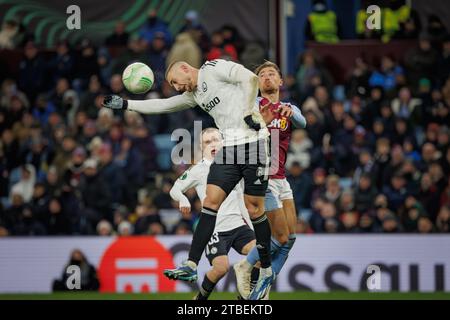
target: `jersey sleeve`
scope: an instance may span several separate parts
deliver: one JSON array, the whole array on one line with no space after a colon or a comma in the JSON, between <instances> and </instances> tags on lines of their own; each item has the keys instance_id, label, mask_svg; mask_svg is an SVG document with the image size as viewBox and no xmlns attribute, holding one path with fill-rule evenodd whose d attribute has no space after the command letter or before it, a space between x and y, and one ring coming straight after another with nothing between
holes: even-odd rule
<instances>
[{"instance_id":1,"label":"jersey sleeve","mask_svg":"<svg viewBox=\"0 0 450 320\"><path fill-rule=\"evenodd\" d=\"M194 166L184 172L175 182L171 190L170 191L170 195L172 199L179 202L181 207L190 207L190 203L188 199L184 194L187 190L200 184L200 177L197 171L196 165Z\"/></svg>"},{"instance_id":2,"label":"jersey sleeve","mask_svg":"<svg viewBox=\"0 0 450 320\"><path fill-rule=\"evenodd\" d=\"M192 93L188 92L168 98L164 99L133 100L128 100L128 110L135 111L146 114L154 114L169 113L179 111L186 109L195 107L197 104L194 98Z\"/></svg>"},{"instance_id":3,"label":"jersey sleeve","mask_svg":"<svg viewBox=\"0 0 450 320\"><path fill-rule=\"evenodd\" d=\"M306 118L303 115L300 109L296 106L291 104L291 107L293 111L294 112L292 118L291 116L291 121L296 128L305 128L307 124Z\"/></svg>"},{"instance_id":4,"label":"jersey sleeve","mask_svg":"<svg viewBox=\"0 0 450 320\"><path fill-rule=\"evenodd\" d=\"M212 73L213 71L217 80L235 84L240 85L245 93L246 98L245 100L246 114L250 114L254 112L255 106L256 105L255 100L257 96L258 90L258 77L254 73L247 69L243 65L230 61L223 60L221 59L210 61ZM214 66L211 64L215 62Z\"/></svg>"}]
</instances>

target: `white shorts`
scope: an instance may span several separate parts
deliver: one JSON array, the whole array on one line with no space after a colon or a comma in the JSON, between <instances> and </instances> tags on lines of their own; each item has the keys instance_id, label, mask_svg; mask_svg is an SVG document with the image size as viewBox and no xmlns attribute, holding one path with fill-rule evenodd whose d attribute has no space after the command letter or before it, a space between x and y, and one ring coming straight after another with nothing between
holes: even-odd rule
<instances>
[{"instance_id":1,"label":"white shorts","mask_svg":"<svg viewBox=\"0 0 450 320\"><path fill-rule=\"evenodd\" d=\"M265 210L266 212L275 210L283 208L282 201L285 200L293 199L293 193L289 183L288 183L286 178L282 179L269 179L268 188L266 191L265 200Z\"/></svg>"}]
</instances>

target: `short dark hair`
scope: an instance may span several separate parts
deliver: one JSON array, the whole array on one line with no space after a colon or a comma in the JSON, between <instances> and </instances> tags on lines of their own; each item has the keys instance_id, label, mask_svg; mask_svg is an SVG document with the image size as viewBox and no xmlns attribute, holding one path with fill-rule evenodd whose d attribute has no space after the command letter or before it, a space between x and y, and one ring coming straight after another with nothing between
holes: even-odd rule
<instances>
[{"instance_id":1,"label":"short dark hair","mask_svg":"<svg viewBox=\"0 0 450 320\"><path fill-rule=\"evenodd\" d=\"M270 61L266 61L260 65L255 69L254 73L257 75L259 75L259 74L263 69L268 68L270 67L275 69L282 78L282 74L280 69L277 64L274 63Z\"/></svg>"}]
</instances>

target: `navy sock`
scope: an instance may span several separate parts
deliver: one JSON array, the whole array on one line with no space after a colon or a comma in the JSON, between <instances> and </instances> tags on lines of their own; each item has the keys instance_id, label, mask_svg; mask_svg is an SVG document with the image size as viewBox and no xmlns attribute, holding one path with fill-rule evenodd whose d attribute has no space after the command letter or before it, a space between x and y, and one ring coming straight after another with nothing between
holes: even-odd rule
<instances>
[{"instance_id":1,"label":"navy sock","mask_svg":"<svg viewBox=\"0 0 450 320\"><path fill-rule=\"evenodd\" d=\"M271 242L271 231L269 222L266 215L264 214L259 217L255 219L252 219L252 224L253 224L256 237L256 245L259 255L262 268L267 268L271 266L270 246Z\"/></svg>"},{"instance_id":2,"label":"navy sock","mask_svg":"<svg viewBox=\"0 0 450 320\"><path fill-rule=\"evenodd\" d=\"M203 206L201 213L197 226L194 233L192 242L191 247L189 253L189 260L195 262L197 265L201 258L203 252L214 231L216 220L217 215L217 211L204 207Z\"/></svg>"}]
</instances>

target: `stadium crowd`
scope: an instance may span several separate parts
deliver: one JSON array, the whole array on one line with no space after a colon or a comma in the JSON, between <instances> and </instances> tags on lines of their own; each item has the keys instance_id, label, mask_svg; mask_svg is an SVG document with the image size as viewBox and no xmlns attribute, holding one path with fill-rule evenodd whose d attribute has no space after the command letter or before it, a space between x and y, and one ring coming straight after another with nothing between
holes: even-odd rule
<instances>
[{"instance_id":1,"label":"stadium crowd","mask_svg":"<svg viewBox=\"0 0 450 320\"><path fill-rule=\"evenodd\" d=\"M176 60L184 60L198 68L204 60L223 58L238 61L252 69L266 58L266 49L256 42L244 41L235 28L227 25L209 35L201 23L197 12L189 11L186 15L186 23L177 35L172 35L167 25L153 10L137 35L129 35L120 21L101 47L84 38L79 47L71 47L65 40L57 43L55 53L49 56L29 37L22 34L24 56L20 64L18 78L1 77L0 116L0 236L71 235L190 234L202 206L194 192L189 193L193 211L170 220L167 213L177 211L178 205L171 200L169 193L172 184L188 165L175 166L170 163L170 134L174 129L183 128L193 131L194 120L202 120L203 128L214 125L208 115L198 108L167 115L145 116L133 112L115 113L101 106L103 94L112 92L130 98L121 81L122 70L132 61L141 61L150 65L155 74L155 84L150 94L132 99L166 97L176 94L163 79L166 66ZM297 232L302 233L397 233L402 232L433 233L450 231L450 76L450 36L438 37L426 27L417 36L417 47L406 53L402 62L388 55L381 56L379 65L371 65L361 57L355 61L351 76L344 85L336 85L332 76L313 50L302 52L295 74L287 75L281 99L298 105L307 119L307 128L293 131L287 162L288 179L292 187L299 216ZM18 24L8 23L10 29Z\"/></svg>"}]
</instances>

